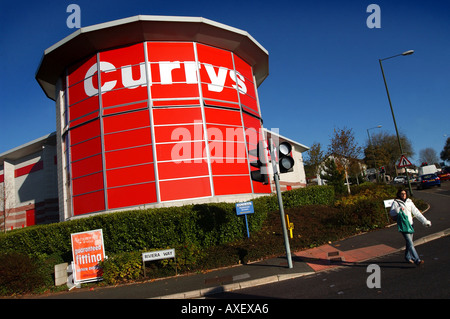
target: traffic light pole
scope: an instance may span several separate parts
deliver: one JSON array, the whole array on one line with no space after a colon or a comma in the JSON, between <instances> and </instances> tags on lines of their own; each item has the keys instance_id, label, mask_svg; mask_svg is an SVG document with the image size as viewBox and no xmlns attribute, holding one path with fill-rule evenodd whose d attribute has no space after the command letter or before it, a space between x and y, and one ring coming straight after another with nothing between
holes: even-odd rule
<instances>
[{"instance_id":1,"label":"traffic light pole","mask_svg":"<svg viewBox=\"0 0 450 319\"><path fill-rule=\"evenodd\" d=\"M283 233L287 259L289 268L293 268L290 246L287 232L285 215L284 210L281 192L279 182L279 174L276 163L276 157L273 149L272 142L272 137L269 140L269 146L270 152L273 171L274 179L278 200L279 207L282 226Z\"/></svg>"}]
</instances>

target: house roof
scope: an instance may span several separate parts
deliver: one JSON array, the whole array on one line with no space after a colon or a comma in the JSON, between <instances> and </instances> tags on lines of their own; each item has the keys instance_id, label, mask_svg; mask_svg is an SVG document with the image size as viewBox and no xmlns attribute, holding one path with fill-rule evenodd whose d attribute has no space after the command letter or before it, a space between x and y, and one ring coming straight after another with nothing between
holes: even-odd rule
<instances>
[{"instance_id":1,"label":"house roof","mask_svg":"<svg viewBox=\"0 0 450 319\"><path fill-rule=\"evenodd\" d=\"M267 138L271 137L275 135L279 140L283 142L283 141L288 142L292 144L297 147L300 152L304 152L309 150L310 149L309 147L302 144L293 140L283 136L277 133L264 128L264 130L266 133Z\"/></svg>"}]
</instances>

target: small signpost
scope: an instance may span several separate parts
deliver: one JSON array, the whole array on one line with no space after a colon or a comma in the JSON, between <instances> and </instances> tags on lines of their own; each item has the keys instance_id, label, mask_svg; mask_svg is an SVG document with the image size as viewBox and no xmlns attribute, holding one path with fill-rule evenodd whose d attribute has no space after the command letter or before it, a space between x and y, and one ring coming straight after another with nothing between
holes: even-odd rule
<instances>
[{"instance_id":1,"label":"small signpost","mask_svg":"<svg viewBox=\"0 0 450 319\"><path fill-rule=\"evenodd\" d=\"M402 168L412 166L411 162L403 155L402 154L400 161L398 165L398 168Z\"/></svg>"},{"instance_id":2,"label":"small signpost","mask_svg":"<svg viewBox=\"0 0 450 319\"><path fill-rule=\"evenodd\" d=\"M169 249L165 250L155 251L142 253L142 257L144 268L144 277L146 277L146 273L145 262L171 258L174 258L175 262L175 268L176 274L177 276L176 258L175 249Z\"/></svg>"},{"instance_id":3,"label":"small signpost","mask_svg":"<svg viewBox=\"0 0 450 319\"><path fill-rule=\"evenodd\" d=\"M399 168L405 168L406 178L407 176L407 181L409 189L410 195L411 196L413 195L410 181L408 172L407 167L412 166L412 163L403 155L402 154L398 165L396 166Z\"/></svg>"},{"instance_id":4,"label":"small signpost","mask_svg":"<svg viewBox=\"0 0 450 319\"><path fill-rule=\"evenodd\" d=\"M250 202L236 203L236 212L237 216L245 215L245 220L248 238L250 237L249 232L247 216L247 214L251 214L255 212L254 211L253 202L252 201L248 201Z\"/></svg>"}]
</instances>

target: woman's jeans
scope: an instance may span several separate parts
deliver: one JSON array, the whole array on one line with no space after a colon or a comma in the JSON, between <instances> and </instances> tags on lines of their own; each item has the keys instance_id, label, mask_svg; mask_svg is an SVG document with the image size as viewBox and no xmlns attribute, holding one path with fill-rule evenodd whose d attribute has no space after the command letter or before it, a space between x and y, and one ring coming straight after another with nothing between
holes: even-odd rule
<instances>
[{"instance_id":1,"label":"woman's jeans","mask_svg":"<svg viewBox=\"0 0 450 319\"><path fill-rule=\"evenodd\" d=\"M402 232L402 234L405 239L406 243L405 258L407 261L411 260L416 264L420 262L420 259L414 247L413 240L413 234L411 233L406 233Z\"/></svg>"}]
</instances>

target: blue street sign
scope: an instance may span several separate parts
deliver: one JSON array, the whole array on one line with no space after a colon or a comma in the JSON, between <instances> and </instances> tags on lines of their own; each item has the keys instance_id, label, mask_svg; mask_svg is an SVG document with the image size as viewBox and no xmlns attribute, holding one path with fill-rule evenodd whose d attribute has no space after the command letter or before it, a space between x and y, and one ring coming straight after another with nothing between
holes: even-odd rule
<instances>
[{"instance_id":1,"label":"blue street sign","mask_svg":"<svg viewBox=\"0 0 450 319\"><path fill-rule=\"evenodd\" d=\"M254 211L253 202L251 201L247 202L239 203L236 203L236 212L238 216L248 214L254 213Z\"/></svg>"},{"instance_id":2,"label":"blue street sign","mask_svg":"<svg viewBox=\"0 0 450 319\"><path fill-rule=\"evenodd\" d=\"M254 211L253 202L251 201L247 202L239 203L234 204L236 205L236 212L238 216L244 215L245 216L245 220L247 232L248 237L250 237L249 232L247 216L247 214L251 214L255 212Z\"/></svg>"}]
</instances>

